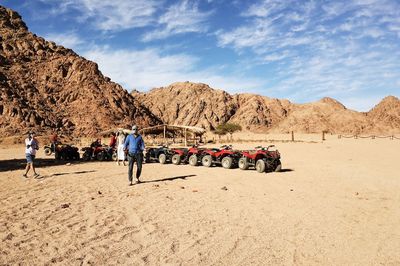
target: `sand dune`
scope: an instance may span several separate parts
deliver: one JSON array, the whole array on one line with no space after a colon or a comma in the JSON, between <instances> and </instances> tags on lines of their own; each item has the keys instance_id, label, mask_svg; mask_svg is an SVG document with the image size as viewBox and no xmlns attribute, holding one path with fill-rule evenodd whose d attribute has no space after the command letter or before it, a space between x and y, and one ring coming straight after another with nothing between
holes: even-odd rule
<instances>
[{"instance_id":1,"label":"sand dune","mask_svg":"<svg viewBox=\"0 0 400 266\"><path fill-rule=\"evenodd\" d=\"M81 163L69 165L53 165L45 161L40 169L41 179L21 179L22 170L7 171L12 164L6 159L23 158L23 149L14 147L0 148L0 265L21 263L31 265L58 263L64 265L96 264L165 265L348 265L400 265L400 208L399 141L393 140L339 140L332 138L323 143L276 143L283 156L284 173L260 174L254 171L226 170L218 167L212 168L151 164L144 165L143 184L132 187L127 186L126 168L112 163ZM247 143L236 145L237 149L254 146Z\"/></svg>"}]
</instances>

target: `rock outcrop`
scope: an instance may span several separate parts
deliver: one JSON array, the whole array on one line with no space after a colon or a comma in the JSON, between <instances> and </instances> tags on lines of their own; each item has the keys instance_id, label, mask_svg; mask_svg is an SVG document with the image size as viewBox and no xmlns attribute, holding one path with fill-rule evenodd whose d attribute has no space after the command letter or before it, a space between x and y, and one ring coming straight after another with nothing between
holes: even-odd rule
<instances>
[{"instance_id":1,"label":"rock outcrop","mask_svg":"<svg viewBox=\"0 0 400 266\"><path fill-rule=\"evenodd\" d=\"M386 97L378 104L367 114L369 119L373 123L373 128L369 129L381 133L379 132L395 133L399 133L400 129L400 100L393 96Z\"/></svg>"},{"instance_id":2,"label":"rock outcrop","mask_svg":"<svg viewBox=\"0 0 400 266\"><path fill-rule=\"evenodd\" d=\"M92 135L99 131L115 127L126 126L136 123L143 125L153 125L161 122L149 110L141 105L125 90L119 85L111 81L98 70L97 64L79 56L71 50L47 41L30 32L18 13L0 6L0 90L0 132L3 136L21 134L31 129L42 132L58 129L72 135Z\"/></svg>"}]
</instances>

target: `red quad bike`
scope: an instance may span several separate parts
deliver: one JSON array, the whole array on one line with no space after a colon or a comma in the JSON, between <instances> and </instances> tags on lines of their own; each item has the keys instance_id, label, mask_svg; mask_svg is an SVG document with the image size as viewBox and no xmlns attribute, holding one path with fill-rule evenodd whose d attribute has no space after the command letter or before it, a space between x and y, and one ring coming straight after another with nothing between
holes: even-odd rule
<instances>
[{"instance_id":1,"label":"red quad bike","mask_svg":"<svg viewBox=\"0 0 400 266\"><path fill-rule=\"evenodd\" d=\"M83 160L88 161L92 159L92 158L100 161L111 160L116 160L117 154L116 155L116 150L115 148L111 148L107 146L102 146L102 145L95 142L94 142L89 146L91 147L86 147L82 148L83 153L82 158Z\"/></svg>"},{"instance_id":2,"label":"red quad bike","mask_svg":"<svg viewBox=\"0 0 400 266\"><path fill-rule=\"evenodd\" d=\"M210 167L214 164L220 164L226 169L230 169L237 165L239 160L241 156L241 153L237 151L232 150L232 145L225 145L220 147L222 148L220 149L215 148L211 149L208 149L203 152L202 160L202 165L206 167Z\"/></svg>"},{"instance_id":3,"label":"red quad bike","mask_svg":"<svg viewBox=\"0 0 400 266\"><path fill-rule=\"evenodd\" d=\"M170 151L172 155L173 153L171 160L173 164L178 165L182 163L188 163L193 166L197 166L201 160L202 154L205 149L206 148L199 148L198 145L195 145L188 149L184 148L179 148L171 149Z\"/></svg>"},{"instance_id":4,"label":"red quad bike","mask_svg":"<svg viewBox=\"0 0 400 266\"><path fill-rule=\"evenodd\" d=\"M279 172L282 166L280 159L280 152L276 149L272 150L271 148L275 147L273 144L267 147L263 147L259 146L254 149L256 150L246 151L242 151L242 158L240 158L238 164L240 169L247 170L250 166L255 167L257 171L261 173L266 172L274 172L272 171Z\"/></svg>"}]
</instances>

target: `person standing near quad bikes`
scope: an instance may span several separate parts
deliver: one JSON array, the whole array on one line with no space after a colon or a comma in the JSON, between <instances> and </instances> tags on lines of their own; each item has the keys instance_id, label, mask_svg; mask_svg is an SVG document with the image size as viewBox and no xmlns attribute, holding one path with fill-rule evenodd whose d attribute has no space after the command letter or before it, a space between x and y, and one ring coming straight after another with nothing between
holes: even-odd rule
<instances>
[{"instance_id":1,"label":"person standing near quad bikes","mask_svg":"<svg viewBox=\"0 0 400 266\"><path fill-rule=\"evenodd\" d=\"M132 134L128 135L126 138L124 145L124 150L127 155L129 164L128 169L128 178L130 183L129 186L133 185L133 167L135 162L137 163L137 167L136 176L137 182L136 180L135 184L142 182L139 179L141 174L143 159L143 152L145 148L145 145L142 137L138 132L138 128L136 125L132 126Z\"/></svg>"},{"instance_id":2,"label":"person standing near quad bikes","mask_svg":"<svg viewBox=\"0 0 400 266\"><path fill-rule=\"evenodd\" d=\"M28 138L25 139L25 152L27 163L24 176L26 178L29 171L31 169L33 170L34 176L32 177L36 178L40 175L36 173L36 171L34 167L34 161L36 153L36 152L39 148L39 144L37 140L35 138L35 133L31 131L28 135Z\"/></svg>"}]
</instances>

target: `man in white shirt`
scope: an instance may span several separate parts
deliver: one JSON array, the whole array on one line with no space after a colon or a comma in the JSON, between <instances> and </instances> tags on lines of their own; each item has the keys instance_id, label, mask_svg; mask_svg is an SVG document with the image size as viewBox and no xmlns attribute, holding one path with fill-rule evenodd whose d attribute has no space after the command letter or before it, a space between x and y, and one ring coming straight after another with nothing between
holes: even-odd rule
<instances>
[{"instance_id":1,"label":"man in white shirt","mask_svg":"<svg viewBox=\"0 0 400 266\"><path fill-rule=\"evenodd\" d=\"M36 153L36 152L39 148L39 146L38 142L35 138L35 133L31 132L28 134L28 138L25 139L25 152L27 163L25 171L25 173L23 176L27 178L27 175L30 169L32 169L34 174L34 178L38 177L40 175L36 173L34 166L34 161Z\"/></svg>"}]
</instances>

